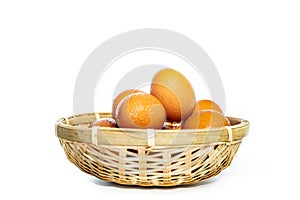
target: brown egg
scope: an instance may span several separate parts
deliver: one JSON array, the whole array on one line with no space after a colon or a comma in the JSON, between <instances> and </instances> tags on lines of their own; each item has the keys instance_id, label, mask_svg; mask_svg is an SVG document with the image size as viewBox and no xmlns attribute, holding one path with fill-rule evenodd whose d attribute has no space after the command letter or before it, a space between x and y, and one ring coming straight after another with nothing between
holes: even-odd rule
<instances>
[{"instance_id":1,"label":"brown egg","mask_svg":"<svg viewBox=\"0 0 300 200\"><path fill-rule=\"evenodd\" d=\"M219 106L219 105L214 102L214 101L206 99L202 99L204 100L200 100L196 102L196 105L194 110L195 112L197 111L212 110L219 111L217 112L223 113L222 109Z\"/></svg>"},{"instance_id":2,"label":"brown egg","mask_svg":"<svg viewBox=\"0 0 300 200\"><path fill-rule=\"evenodd\" d=\"M208 110L204 111L199 111L195 112L187 119L182 123L182 129L193 129L210 128L208 127L215 128L219 128L225 126L230 126L230 123L228 119L221 113L216 111L211 110Z\"/></svg>"},{"instance_id":3,"label":"brown egg","mask_svg":"<svg viewBox=\"0 0 300 200\"><path fill-rule=\"evenodd\" d=\"M152 95L143 93L135 93L137 94L132 94L124 98L119 104L117 108L116 115L116 119L117 125L121 128L140 128L144 129L148 128L155 129L160 129L163 127L166 117L166 113L164 108L160 101Z\"/></svg>"},{"instance_id":4,"label":"brown egg","mask_svg":"<svg viewBox=\"0 0 300 200\"><path fill-rule=\"evenodd\" d=\"M114 99L112 107L112 116L115 120L116 116L116 110L118 105L123 99L124 98L129 95L131 94L138 93L144 93L144 92L140 90L136 90L132 89L131 90L127 90L122 92Z\"/></svg>"},{"instance_id":5,"label":"brown egg","mask_svg":"<svg viewBox=\"0 0 300 200\"><path fill-rule=\"evenodd\" d=\"M194 90L191 84L185 76L179 72L173 69L169 68L165 68L156 73L152 81L151 88L151 94L157 98L163 105L167 113L167 119L170 121L175 121L179 122L185 119L191 115L194 109L195 103L196 103Z\"/></svg>"},{"instance_id":6,"label":"brown egg","mask_svg":"<svg viewBox=\"0 0 300 200\"><path fill-rule=\"evenodd\" d=\"M93 122L89 127L90 128L94 126L107 127L113 127L111 128L117 127L116 121L114 119L110 118L102 118L100 119L99 119Z\"/></svg>"}]
</instances>

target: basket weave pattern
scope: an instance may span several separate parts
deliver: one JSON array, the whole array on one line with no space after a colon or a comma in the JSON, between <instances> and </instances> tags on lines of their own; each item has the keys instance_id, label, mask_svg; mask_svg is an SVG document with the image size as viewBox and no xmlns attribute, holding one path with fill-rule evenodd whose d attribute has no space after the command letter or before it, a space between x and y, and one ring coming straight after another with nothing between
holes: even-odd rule
<instances>
[{"instance_id":1,"label":"basket weave pattern","mask_svg":"<svg viewBox=\"0 0 300 200\"><path fill-rule=\"evenodd\" d=\"M173 145L151 146L138 144L136 145L124 145L94 144L83 141L82 142L62 137L58 135L60 143L64 150L68 160L75 164L78 168L85 172L103 180L129 185L152 186L171 186L185 184L193 184L217 175L223 170L230 165L242 141L241 139L235 139L231 141L221 141L198 144L177 144ZM79 121L83 124L93 120L89 118L87 121ZM79 125L74 123L73 126Z\"/></svg>"}]
</instances>

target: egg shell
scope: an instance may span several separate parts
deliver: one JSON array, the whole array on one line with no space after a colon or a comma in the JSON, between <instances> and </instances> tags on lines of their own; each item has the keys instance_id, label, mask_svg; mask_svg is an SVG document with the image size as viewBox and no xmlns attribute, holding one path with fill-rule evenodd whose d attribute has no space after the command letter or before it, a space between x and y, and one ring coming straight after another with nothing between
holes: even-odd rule
<instances>
[{"instance_id":1,"label":"egg shell","mask_svg":"<svg viewBox=\"0 0 300 200\"><path fill-rule=\"evenodd\" d=\"M211 128L220 128L224 126L229 126L230 124L229 120L221 113L213 110L206 110L204 111L199 111L195 112L188 118L182 123L182 129L192 129Z\"/></svg>"},{"instance_id":2,"label":"egg shell","mask_svg":"<svg viewBox=\"0 0 300 200\"><path fill-rule=\"evenodd\" d=\"M195 93L193 87L189 81L184 75L177 71L168 67L157 72L153 78L151 86L151 94L157 98L163 105L167 113L167 119L170 121L176 121L178 122L187 118L191 115L194 109L196 101L195 98Z\"/></svg>"},{"instance_id":3,"label":"egg shell","mask_svg":"<svg viewBox=\"0 0 300 200\"><path fill-rule=\"evenodd\" d=\"M197 111L211 110L215 110L216 111L224 114L222 110L218 104L211 100L205 99L201 100L198 100L196 103L194 111L196 112Z\"/></svg>"},{"instance_id":4,"label":"egg shell","mask_svg":"<svg viewBox=\"0 0 300 200\"><path fill-rule=\"evenodd\" d=\"M92 123L89 127L90 128L94 126L107 127L113 127L111 128L117 127L116 121L112 118L100 118L102 119L98 119Z\"/></svg>"},{"instance_id":5,"label":"egg shell","mask_svg":"<svg viewBox=\"0 0 300 200\"><path fill-rule=\"evenodd\" d=\"M138 93L129 95L122 100L117 107L116 116L116 122L120 128L135 128L144 129L148 128L155 129L160 129L163 127L166 117L166 112L163 106L157 98L152 95L143 93Z\"/></svg>"},{"instance_id":6,"label":"egg shell","mask_svg":"<svg viewBox=\"0 0 300 200\"><path fill-rule=\"evenodd\" d=\"M119 103L127 96L131 94L138 93L144 93L143 91L134 89L129 89L131 90L126 90L122 92L114 99L112 107L112 116L115 120L116 116L116 110Z\"/></svg>"}]
</instances>

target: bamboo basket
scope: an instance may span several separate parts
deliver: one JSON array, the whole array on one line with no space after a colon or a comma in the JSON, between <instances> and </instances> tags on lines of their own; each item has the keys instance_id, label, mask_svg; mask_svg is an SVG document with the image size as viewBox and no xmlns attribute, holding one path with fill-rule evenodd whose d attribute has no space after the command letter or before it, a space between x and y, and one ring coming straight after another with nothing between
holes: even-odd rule
<instances>
[{"instance_id":1,"label":"bamboo basket","mask_svg":"<svg viewBox=\"0 0 300 200\"><path fill-rule=\"evenodd\" d=\"M176 130L130 129L99 127L87 128L91 123L97 119L105 117L111 117L111 113L86 113L65 118L61 118L56 124L56 134L65 153L69 161L76 165L79 169L100 179L121 184L147 186L172 186L186 184L193 184L217 175L223 170L229 166L241 143L243 138L247 135L249 127L249 122L238 118L228 117L232 125L228 127L216 129Z\"/></svg>"}]
</instances>

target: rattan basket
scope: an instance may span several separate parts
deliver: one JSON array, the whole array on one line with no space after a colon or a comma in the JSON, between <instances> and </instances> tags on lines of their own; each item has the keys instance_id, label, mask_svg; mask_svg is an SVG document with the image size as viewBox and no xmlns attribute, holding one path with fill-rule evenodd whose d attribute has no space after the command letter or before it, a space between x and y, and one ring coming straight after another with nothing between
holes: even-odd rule
<instances>
[{"instance_id":1,"label":"rattan basket","mask_svg":"<svg viewBox=\"0 0 300 200\"><path fill-rule=\"evenodd\" d=\"M249 121L240 119L228 117L233 126L216 129L176 130L128 129L96 127L92 128L88 128L89 124L97 119L105 117L111 117L111 113L88 113L60 119L56 124L56 133L68 159L83 171L103 180L129 185L152 186L172 186L184 184L193 184L217 175L224 169L229 166L241 143L244 136L246 136L249 128Z\"/></svg>"}]
</instances>

